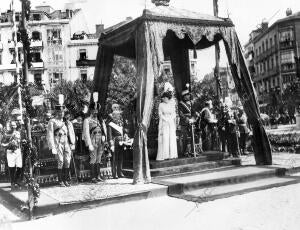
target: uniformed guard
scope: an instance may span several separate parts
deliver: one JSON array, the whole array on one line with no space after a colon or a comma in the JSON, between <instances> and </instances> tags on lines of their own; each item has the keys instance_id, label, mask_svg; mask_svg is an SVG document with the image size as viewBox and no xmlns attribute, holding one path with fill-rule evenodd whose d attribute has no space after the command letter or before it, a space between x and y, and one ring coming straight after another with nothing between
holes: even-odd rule
<instances>
[{"instance_id":1,"label":"uniformed guard","mask_svg":"<svg viewBox=\"0 0 300 230\"><path fill-rule=\"evenodd\" d=\"M110 146L113 154L112 155L112 172L113 178L118 179L116 178L123 177L124 177L122 170L123 164L123 134L124 136L123 127L124 123L122 113L119 104L113 104L112 107L112 112L109 116L108 125L108 137Z\"/></svg>"},{"instance_id":2,"label":"uniformed guard","mask_svg":"<svg viewBox=\"0 0 300 230\"><path fill-rule=\"evenodd\" d=\"M239 129L240 136L239 139L239 144L242 156L243 155L247 155L245 149L246 151L246 144L247 138L249 134L250 131L247 126L247 118L242 107L239 107L238 111L239 111L237 115L237 121L236 119Z\"/></svg>"},{"instance_id":3,"label":"uniformed guard","mask_svg":"<svg viewBox=\"0 0 300 230\"><path fill-rule=\"evenodd\" d=\"M191 108L191 102L190 93L188 89L182 91L182 99L178 104L178 109L180 120L179 124L181 128L182 144L181 153L179 153L181 157L186 157L190 155L192 151L191 140L191 134L192 136L191 130L191 126L193 122Z\"/></svg>"},{"instance_id":4,"label":"uniformed guard","mask_svg":"<svg viewBox=\"0 0 300 230\"><path fill-rule=\"evenodd\" d=\"M82 138L89 150L90 159L91 173L91 179L92 183L96 183L104 180L101 178L100 169L101 159L104 152L104 147L107 135L106 126L103 120L98 118L98 112L100 108L100 104L97 104L98 100L98 94L96 91L93 95L94 102L91 103L89 109L91 115L84 119L83 126L83 131Z\"/></svg>"},{"instance_id":5,"label":"uniformed guard","mask_svg":"<svg viewBox=\"0 0 300 230\"><path fill-rule=\"evenodd\" d=\"M19 131L17 130L17 126L16 122L12 121L11 124L11 132L7 134L6 138L5 136L6 141L3 141L2 146L7 148L7 163L9 168L9 172L11 181L11 189L17 188L19 185L22 167L23 166L22 161L22 155L20 145L21 139L21 135Z\"/></svg>"},{"instance_id":6,"label":"uniformed guard","mask_svg":"<svg viewBox=\"0 0 300 230\"><path fill-rule=\"evenodd\" d=\"M70 165L71 155L71 148L68 139L68 135L70 139L75 139L74 133L68 132L68 128L65 123L63 119L65 110L65 106L63 105L64 101L64 97L61 93L59 96L59 104L55 106L56 116L49 121L47 129L47 139L49 148L56 157L58 164L58 177L59 185L63 187L66 186L71 186L68 182L68 178Z\"/></svg>"},{"instance_id":7,"label":"uniformed guard","mask_svg":"<svg viewBox=\"0 0 300 230\"><path fill-rule=\"evenodd\" d=\"M213 150L213 137L214 125L216 125L217 121L214 117L211 111L213 107L212 102L213 101L209 100L205 102L205 107L201 110L200 115L200 127L201 131L202 145L203 151L206 151Z\"/></svg>"}]
</instances>

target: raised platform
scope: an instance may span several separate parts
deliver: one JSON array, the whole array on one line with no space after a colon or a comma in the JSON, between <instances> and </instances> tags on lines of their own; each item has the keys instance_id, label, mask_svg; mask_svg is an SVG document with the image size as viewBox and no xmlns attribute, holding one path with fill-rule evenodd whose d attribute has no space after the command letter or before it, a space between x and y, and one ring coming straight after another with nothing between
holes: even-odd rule
<instances>
[{"instance_id":1,"label":"raised platform","mask_svg":"<svg viewBox=\"0 0 300 230\"><path fill-rule=\"evenodd\" d=\"M150 160L150 171L152 177L158 177L170 175L175 175L185 173L193 172L197 172L209 169L214 169L216 168L240 165L241 163L240 158L225 158L226 154L222 152L210 151L211 152L206 152L196 157L182 158L168 160L160 161L156 161ZM127 161L127 168L123 169L124 174L129 177L133 177L132 161L130 165Z\"/></svg>"},{"instance_id":2,"label":"raised platform","mask_svg":"<svg viewBox=\"0 0 300 230\"><path fill-rule=\"evenodd\" d=\"M68 212L74 210L79 210L116 203L147 199L150 198L167 195L167 186L155 184L143 184L133 185L131 179L123 178L119 179L111 179L97 184L87 183L74 184L70 187L62 187L56 186L41 188L40 197L37 206L34 211L34 218L50 215L53 215ZM0 198L3 197L5 206L11 210L18 216L24 219L28 218L26 211L21 212L19 207L24 206L28 197L28 190L10 191L10 183L0 183Z\"/></svg>"},{"instance_id":3,"label":"raised platform","mask_svg":"<svg viewBox=\"0 0 300 230\"><path fill-rule=\"evenodd\" d=\"M223 198L255 191L292 184L299 183L300 181L299 177L289 175L289 170L293 171L292 167L291 169L273 166L245 166L235 167L231 167L214 169L205 171L178 175L166 176L153 179L153 183L155 183L168 186L168 193L170 196L190 201L199 202L199 203L212 200Z\"/></svg>"}]
</instances>

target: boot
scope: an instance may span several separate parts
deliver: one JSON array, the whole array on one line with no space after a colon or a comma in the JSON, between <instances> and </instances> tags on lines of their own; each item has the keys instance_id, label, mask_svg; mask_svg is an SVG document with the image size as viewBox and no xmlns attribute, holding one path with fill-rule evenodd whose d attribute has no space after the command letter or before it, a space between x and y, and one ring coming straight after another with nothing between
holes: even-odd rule
<instances>
[{"instance_id":1,"label":"boot","mask_svg":"<svg viewBox=\"0 0 300 230\"><path fill-rule=\"evenodd\" d=\"M69 184L70 178L70 173L69 168L64 168L64 180L63 181L66 187L70 187L70 182Z\"/></svg>"},{"instance_id":2,"label":"boot","mask_svg":"<svg viewBox=\"0 0 300 230\"><path fill-rule=\"evenodd\" d=\"M62 179L63 178L63 174L62 169L58 169L58 182L60 187L65 187L65 185Z\"/></svg>"},{"instance_id":3,"label":"boot","mask_svg":"<svg viewBox=\"0 0 300 230\"><path fill-rule=\"evenodd\" d=\"M15 175L16 171L15 167L9 167L9 171L11 186L11 190L14 190L15 186Z\"/></svg>"},{"instance_id":4,"label":"boot","mask_svg":"<svg viewBox=\"0 0 300 230\"><path fill-rule=\"evenodd\" d=\"M95 166L95 164L91 164L91 182L93 183L97 183L96 174L95 169L96 171Z\"/></svg>"},{"instance_id":5,"label":"boot","mask_svg":"<svg viewBox=\"0 0 300 230\"><path fill-rule=\"evenodd\" d=\"M22 172L22 168L16 167L15 176L15 186L16 186L21 189L21 184L22 180L21 178Z\"/></svg>"},{"instance_id":6,"label":"boot","mask_svg":"<svg viewBox=\"0 0 300 230\"><path fill-rule=\"evenodd\" d=\"M103 182L103 179L101 178L100 167L100 163L97 163L96 166L96 177L98 178L96 178L98 182Z\"/></svg>"},{"instance_id":7,"label":"boot","mask_svg":"<svg viewBox=\"0 0 300 230\"><path fill-rule=\"evenodd\" d=\"M123 156L124 152L122 150L122 152L120 151L119 153L117 165L117 174L119 178L123 178L125 177L122 171L123 163Z\"/></svg>"}]
</instances>

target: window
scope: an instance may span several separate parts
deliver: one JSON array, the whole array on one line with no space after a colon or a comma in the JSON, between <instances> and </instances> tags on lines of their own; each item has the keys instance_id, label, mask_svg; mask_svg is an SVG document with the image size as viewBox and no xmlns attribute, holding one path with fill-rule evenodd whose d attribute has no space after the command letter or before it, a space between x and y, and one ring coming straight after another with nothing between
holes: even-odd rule
<instances>
[{"instance_id":1,"label":"window","mask_svg":"<svg viewBox=\"0 0 300 230\"><path fill-rule=\"evenodd\" d=\"M42 78L41 73L35 73L34 76L34 83L38 86L42 86Z\"/></svg>"},{"instance_id":2,"label":"window","mask_svg":"<svg viewBox=\"0 0 300 230\"><path fill-rule=\"evenodd\" d=\"M275 33L274 38L274 45L278 44L277 43L277 37Z\"/></svg>"},{"instance_id":3,"label":"window","mask_svg":"<svg viewBox=\"0 0 300 230\"><path fill-rule=\"evenodd\" d=\"M280 32L280 42L283 42L290 41L294 40L294 34L292 29L286 29L288 30L284 30Z\"/></svg>"},{"instance_id":4,"label":"window","mask_svg":"<svg viewBox=\"0 0 300 230\"><path fill-rule=\"evenodd\" d=\"M270 47L274 46L273 45L273 41L271 37L270 39Z\"/></svg>"},{"instance_id":5,"label":"window","mask_svg":"<svg viewBox=\"0 0 300 230\"><path fill-rule=\"evenodd\" d=\"M55 72L55 73L50 74L51 78L51 82L52 84L56 84L60 82L61 82L63 75L63 74L59 72Z\"/></svg>"},{"instance_id":6,"label":"window","mask_svg":"<svg viewBox=\"0 0 300 230\"><path fill-rule=\"evenodd\" d=\"M266 50L268 50L268 40L266 40Z\"/></svg>"},{"instance_id":7,"label":"window","mask_svg":"<svg viewBox=\"0 0 300 230\"><path fill-rule=\"evenodd\" d=\"M32 62L42 62L41 55L41 53L37 52L33 52L35 53L31 53L31 58Z\"/></svg>"},{"instance_id":8,"label":"window","mask_svg":"<svg viewBox=\"0 0 300 230\"><path fill-rule=\"evenodd\" d=\"M0 52L0 65L2 65L2 52Z\"/></svg>"},{"instance_id":9,"label":"window","mask_svg":"<svg viewBox=\"0 0 300 230\"><path fill-rule=\"evenodd\" d=\"M256 48L256 58L258 55L258 50Z\"/></svg>"},{"instance_id":10,"label":"window","mask_svg":"<svg viewBox=\"0 0 300 230\"><path fill-rule=\"evenodd\" d=\"M13 73L12 74L14 78L14 83L18 83L18 78L17 74Z\"/></svg>"},{"instance_id":11,"label":"window","mask_svg":"<svg viewBox=\"0 0 300 230\"><path fill-rule=\"evenodd\" d=\"M265 46L263 41L262 43L262 52L266 51L265 50Z\"/></svg>"},{"instance_id":12,"label":"window","mask_svg":"<svg viewBox=\"0 0 300 230\"><path fill-rule=\"evenodd\" d=\"M79 52L79 59L82 60L86 60L87 58L87 54L86 49L80 49Z\"/></svg>"},{"instance_id":13,"label":"window","mask_svg":"<svg viewBox=\"0 0 300 230\"><path fill-rule=\"evenodd\" d=\"M274 67L274 60L272 56L271 61L271 69L275 68Z\"/></svg>"},{"instance_id":14,"label":"window","mask_svg":"<svg viewBox=\"0 0 300 230\"><path fill-rule=\"evenodd\" d=\"M61 34L61 30L59 29L51 29L47 30L47 40L48 44L57 44L61 45L62 43Z\"/></svg>"},{"instance_id":15,"label":"window","mask_svg":"<svg viewBox=\"0 0 300 230\"><path fill-rule=\"evenodd\" d=\"M261 54L261 47L259 47L259 54Z\"/></svg>"},{"instance_id":16,"label":"window","mask_svg":"<svg viewBox=\"0 0 300 230\"><path fill-rule=\"evenodd\" d=\"M292 50L288 50L286 51L282 51L281 56L281 63L293 63L295 62L294 57L294 51Z\"/></svg>"},{"instance_id":17,"label":"window","mask_svg":"<svg viewBox=\"0 0 300 230\"><path fill-rule=\"evenodd\" d=\"M20 18L19 15L16 15L15 17L15 21L18 22L19 22Z\"/></svg>"},{"instance_id":18,"label":"window","mask_svg":"<svg viewBox=\"0 0 300 230\"><path fill-rule=\"evenodd\" d=\"M35 31L33 32L32 33L32 40L41 40L41 37L40 32L36 31Z\"/></svg>"},{"instance_id":19,"label":"window","mask_svg":"<svg viewBox=\"0 0 300 230\"><path fill-rule=\"evenodd\" d=\"M87 71L86 70L82 70L80 73L80 77L83 83L84 81L84 84L87 80Z\"/></svg>"},{"instance_id":20,"label":"window","mask_svg":"<svg viewBox=\"0 0 300 230\"><path fill-rule=\"evenodd\" d=\"M41 15L39 14L33 14L33 20L36 21L40 21L41 19Z\"/></svg>"}]
</instances>

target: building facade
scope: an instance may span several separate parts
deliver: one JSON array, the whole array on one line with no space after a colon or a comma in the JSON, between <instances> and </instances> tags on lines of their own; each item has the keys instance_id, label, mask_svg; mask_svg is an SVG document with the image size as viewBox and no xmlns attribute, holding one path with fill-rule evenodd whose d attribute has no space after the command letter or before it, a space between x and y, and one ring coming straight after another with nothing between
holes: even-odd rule
<instances>
[{"instance_id":1,"label":"building facade","mask_svg":"<svg viewBox=\"0 0 300 230\"><path fill-rule=\"evenodd\" d=\"M300 54L300 12L293 14L289 8L286 13L286 17L277 21L269 27L267 23L262 23L259 28L251 32L249 41L245 46L245 56L248 64L249 70L253 80L260 106L264 112L268 112L271 108L271 106L283 100L282 96L287 88L300 81L297 76L297 68L295 60Z\"/></svg>"},{"instance_id":2,"label":"building facade","mask_svg":"<svg viewBox=\"0 0 300 230\"><path fill-rule=\"evenodd\" d=\"M31 43L31 66L29 70L29 82L32 82L48 91L56 84L62 80L90 79L94 70L94 66L90 63L95 62L98 45L97 42L97 34L89 34L87 25L83 13L81 9L71 9L66 8L65 11L55 10L50 6L46 5L37 6L35 10L31 10L30 18L27 24L28 33ZM12 13L9 9L6 13L1 13L0 24L0 82L7 85L16 81L16 69L13 36L14 36L13 27ZM19 61L22 62L22 44L18 41L19 51ZM15 18L16 23L20 20L20 13L16 13ZM96 28L104 28L102 26Z\"/></svg>"}]
</instances>

